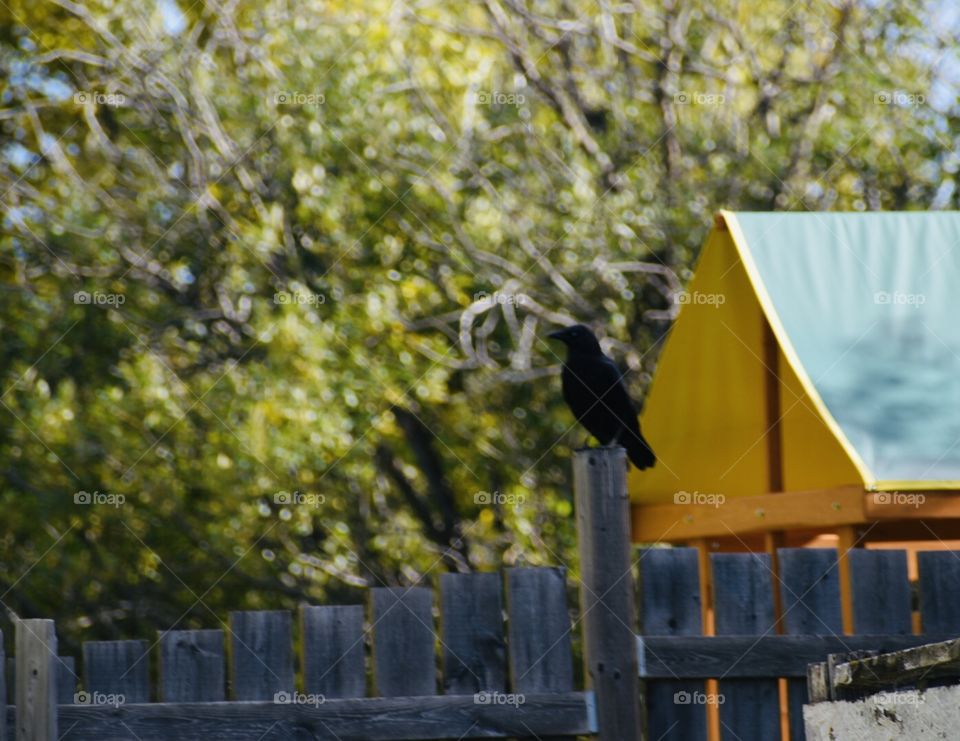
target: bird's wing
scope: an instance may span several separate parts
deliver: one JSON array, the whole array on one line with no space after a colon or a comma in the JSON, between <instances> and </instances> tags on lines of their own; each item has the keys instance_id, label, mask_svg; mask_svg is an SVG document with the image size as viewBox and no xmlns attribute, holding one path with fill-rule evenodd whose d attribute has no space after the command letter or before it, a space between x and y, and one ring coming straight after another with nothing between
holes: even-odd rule
<instances>
[{"instance_id":1,"label":"bird's wing","mask_svg":"<svg viewBox=\"0 0 960 741\"><path fill-rule=\"evenodd\" d=\"M636 409L623 381L624 375L613 360L604 355L602 364L604 368L601 372L604 381L607 385L602 401L608 408L629 431L639 434L639 428Z\"/></svg>"}]
</instances>

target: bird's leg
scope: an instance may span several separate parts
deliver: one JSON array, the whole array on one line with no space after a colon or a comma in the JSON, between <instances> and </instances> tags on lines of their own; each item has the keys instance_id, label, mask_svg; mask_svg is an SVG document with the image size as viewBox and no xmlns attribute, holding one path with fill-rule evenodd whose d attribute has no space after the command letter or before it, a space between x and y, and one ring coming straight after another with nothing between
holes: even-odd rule
<instances>
[{"instance_id":1,"label":"bird's leg","mask_svg":"<svg viewBox=\"0 0 960 741\"><path fill-rule=\"evenodd\" d=\"M606 447L610 447L610 448L618 446L621 433L623 428L621 427L616 433L610 442Z\"/></svg>"}]
</instances>

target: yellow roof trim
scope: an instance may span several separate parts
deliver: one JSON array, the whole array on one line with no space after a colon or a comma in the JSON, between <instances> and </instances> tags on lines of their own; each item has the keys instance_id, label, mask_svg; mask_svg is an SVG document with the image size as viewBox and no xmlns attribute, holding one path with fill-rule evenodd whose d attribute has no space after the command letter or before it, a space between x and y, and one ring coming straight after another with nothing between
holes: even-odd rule
<instances>
[{"instance_id":1,"label":"yellow roof trim","mask_svg":"<svg viewBox=\"0 0 960 741\"><path fill-rule=\"evenodd\" d=\"M722 210L718 213L728 228L731 238L743 264L756 296L784 355L821 418L839 443L860 475L865 488L872 489L877 488L876 476L871 472L828 409L808 375L778 315L750 251L747 241L734 212ZM929 482L923 482L929 488L933 488Z\"/></svg>"},{"instance_id":2,"label":"yellow roof trim","mask_svg":"<svg viewBox=\"0 0 960 741\"><path fill-rule=\"evenodd\" d=\"M960 490L960 481L954 480L924 481L905 480L884 480L875 482L867 489L871 491L927 491Z\"/></svg>"}]
</instances>

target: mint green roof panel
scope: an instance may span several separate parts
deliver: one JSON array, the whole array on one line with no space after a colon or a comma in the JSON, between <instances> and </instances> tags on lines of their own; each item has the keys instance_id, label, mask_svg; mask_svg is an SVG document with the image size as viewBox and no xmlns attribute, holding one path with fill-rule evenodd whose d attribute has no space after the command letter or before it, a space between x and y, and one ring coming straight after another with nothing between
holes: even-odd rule
<instances>
[{"instance_id":1,"label":"mint green roof panel","mask_svg":"<svg viewBox=\"0 0 960 741\"><path fill-rule=\"evenodd\" d=\"M772 303L808 377L845 435L878 481L960 481L960 212L854 213L737 213L736 217Z\"/></svg>"}]
</instances>

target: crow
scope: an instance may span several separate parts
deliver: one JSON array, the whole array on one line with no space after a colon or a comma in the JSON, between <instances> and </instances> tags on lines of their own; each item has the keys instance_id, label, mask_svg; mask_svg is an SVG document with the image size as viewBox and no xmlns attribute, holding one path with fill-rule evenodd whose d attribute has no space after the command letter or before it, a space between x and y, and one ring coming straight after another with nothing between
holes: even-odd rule
<instances>
[{"instance_id":1,"label":"crow","mask_svg":"<svg viewBox=\"0 0 960 741\"><path fill-rule=\"evenodd\" d=\"M573 325L552 333L547 337L563 342L568 350L561 374L563 397L576 418L602 445L619 444L626 449L629 460L640 470L652 467L657 459L640 431L636 410L622 380L622 375L613 360L604 354L594 333L585 325Z\"/></svg>"}]
</instances>

